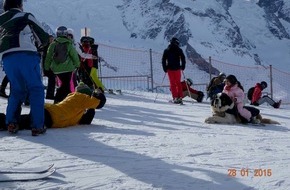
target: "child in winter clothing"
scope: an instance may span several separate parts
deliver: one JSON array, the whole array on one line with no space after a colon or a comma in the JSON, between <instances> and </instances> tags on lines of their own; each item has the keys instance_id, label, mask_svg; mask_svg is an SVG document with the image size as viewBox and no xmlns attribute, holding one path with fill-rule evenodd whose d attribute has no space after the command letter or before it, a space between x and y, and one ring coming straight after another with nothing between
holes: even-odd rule
<instances>
[{"instance_id":1,"label":"child in winter clothing","mask_svg":"<svg viewBox=\"0 0 290 190\"><path fill-rule=\"evenodd\" d=\"M90 88L86 84L80 83L77 87L75 92L70 94L62 101L56 104L45 103L45 126L48 128L62 128L76 125L80 124L84 124L88 125L91 124L95 114L95 109L101 109L105 105L106 101L106 97L102 93L98 93L92 92ZM20 129L29 129L31 121L30 115L21 115L19 125ZM5 121L5 114L1 113L0 116L0 128L5 129L5 125L3 125L3 117Z\"/></svg>"},{"instance_id":2,"label":"child in winter clothing","mask_svg":"<svg viewBox=\"0 0 290 190\"><path fill-rule=\"evenodd\" d=\"M216 77L212 78L207 88L207 93L208 97L212 100L213 96L223 91L224 86L225 84L224 85L224 80L226 77L227 76L223 73L221 73Z\"/></svg>"},{"instance_id":3,"label":"child in winter clothing","mask_svg":"<svg viewBox=\"0 0 290 190\"><path fill-rule=\"evenodd\" d=\"M73 29L69 28L68 29L68 38L72 40L74 46L80 58L80 59L84 59L97 60L98 58L98 57L92 54L83 52L82 47L81 49L81 44L76 42L74 37L74 33ZM75 90L76 85L77 87L77 71L74 71L72 75L71 82L71 92L74 92ZM81 65L82 67L82 62ZM80 69L82 69L81 67Z\"/></svg>"},{"instance_id":4,"label":"child in winter clothing","mask_svg":"<svg viewBox=\"0 0 290 190\"><path fill-rule=\"evenodd\" d=\"M223 90L223 93L226 93L234 102L240 115L245 118L248 122L252 122L252 116L251 112L244 108L244 102L243 104L244 96L244 90L240 83L236 78L234 75L228 75L225 80L225 86Z\"/></svg>"},{"instance_id":5,"label":"child in winter clothing","mask_svg":"<svg viewBox=\"0 0 290 190\"><path fill-rule=\"evenodd\" d=\"M191 87L193 83L191 79L188 78L188 79L181 82L183 93L183 97L181 98L185 98L184 97L188 96L190 97L198 102L202 102L204 95L204 93L200 91L198 91L194 89Z\"/></svg>"},{"instance_id":6,"label":"child in winter clothing","mask_svg":"<svg viewBox=\"0 0 290 190\"><path fill-rule=\"evenodd\" d=\"M162 66L165 73L168 73L168 76L170 84L170 88L172 95L174 103L182 103L183 92L181 84L181 71L185 70L185 65L186 63L184 54L182 50L179 46L179 40L176 38L172 38L170 44L164 51L162 59Z\"/></svg>"},{"instance_id":7,"label":"child in winter clothing","mask_svg":"<svg viewBox=\"0 0 290 190\"><path fill-rule=\"evenodd\" d=\"M281 103L281 100L277 102L276 103L273 99L266 95L262 97L262 92L266 87L267 89L267 83L264 81L260 82L262 83L256 83L253 93L251 97L251 105L258 106L266 102L275 108L279 108Z\"/></svg>"},{"instance_id":8,"label":"child in winter clothing","mask_svg":"<svg viewBox=\"0 0 290 190\"><path fill-rule=\"evenodd\" d=\"M80 83L76 88L76 92L70 94L62 101L57 104L45 104L45 123L48 128L52 127L53 128L59 128L81 124L90 124L95 114L95 109L100 109L105 105L106 99L103 93L93 93L91 89L87 85Z\"/></svg>"},{"instance_id":9,"label":"child in winter clothing","mask_svg":"<svg viewBox=\"0 0 290 190\"><path fill-rule=\"evenodd\" d=\"M83 57L81 55L81 65L80 72L81 80L85 83L90 86L94 86L96 87L104 93L105 87L98 77L98 55L97 51L98 45L94 44L94 38L86 36L83 36L80 41L81 41L81 47L83 54L92 54L96 59L89 58Z\"/></svg>"},{"instance_id":10,"label":"child in winter clothing","mask_svg":"<svg viewBox=\"0 0 290 190\"><path fill-rule=\"evenodd\" d=\"M54 100L54 103L57 103L63 100L71 91L70 87L70 83L72 76L73 71L80 66L80 62L77 51L76 50L73 45L71 40L67 38L68 32L67 33L67 28L65 26L61 26L57 28L57 38L49 45L46 58L45 61L45 70L47 70L51 69L56 76L57 76L59 81L60 81L60 87L57 89ZM56 53L55 52L55 48L60 44L66 44L67 51L67 55L65 56L65 60L64 62L60 62L56 59L55 58Z\"/></svg>"},{"instance_id":11,"label":"child in winter clothing","mask_svg":"<svg viewBox=\"0 0 290 190\"><path fill-rule=\"evenodd\" d=\"M42 63L43 75L47 77L48 79L47 87L46 91L46 95L45 98L47 99L54 100L55 94L56 81L56 77L52 70L51 69L47 70L43 69L45 68L45 60L47 55L47 51L49 46L53 41L54 40L54 36L53 35L49 35L49 44L47 45L43 48L42 59Z\"/></svg>"}]
</instances>

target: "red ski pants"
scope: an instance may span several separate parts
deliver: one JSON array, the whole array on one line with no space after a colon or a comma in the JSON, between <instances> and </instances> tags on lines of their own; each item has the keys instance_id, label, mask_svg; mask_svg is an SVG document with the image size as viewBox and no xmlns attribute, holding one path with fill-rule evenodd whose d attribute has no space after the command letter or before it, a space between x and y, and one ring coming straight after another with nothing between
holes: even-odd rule
<instances>
[{"instance_id":1,"label":"red ski pants","mask_svg":"<svg viewBox=\"0 0 290 190\"><path fill-rule=\"evenodd\" d=\"M176 98L182 98L183 96L183 94L181 82L181 70L169 70L167 71L170 84L170 88L172 95L173 99Z\"/></svg>"}]
</instances>

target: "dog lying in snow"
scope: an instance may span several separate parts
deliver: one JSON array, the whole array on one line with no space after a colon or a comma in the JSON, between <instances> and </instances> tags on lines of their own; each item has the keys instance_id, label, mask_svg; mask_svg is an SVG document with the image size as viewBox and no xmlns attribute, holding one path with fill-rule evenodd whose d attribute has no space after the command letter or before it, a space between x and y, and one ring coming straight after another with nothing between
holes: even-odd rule
<instances>
[{"instance_id":1,"label":"dog lying in snow","mask_svg":"<svg viewBox=\"0 0 290 190\"><path fill-rule=\"evenodd\" d=\"M213 116L206 118L205 121L207 123L214 123L227 124L244 123L248 123L248 121L244 118L238 114L238 111L234 103L228 95L224 93L218 93L211 101L211 107L213 114ZM262 118L262 117L259 110L253 107L245 106L245 108L249 110L255 118L257 121L258 119L260 123L265 124L281 124L278 122L270 119L264 118Z\"/></svg>"}]
</instances>

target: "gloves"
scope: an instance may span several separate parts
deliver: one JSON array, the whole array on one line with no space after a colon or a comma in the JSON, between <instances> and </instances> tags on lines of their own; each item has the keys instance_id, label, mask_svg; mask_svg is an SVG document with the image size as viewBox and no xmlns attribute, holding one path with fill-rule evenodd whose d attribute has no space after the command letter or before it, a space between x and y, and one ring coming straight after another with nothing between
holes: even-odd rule
<instances>
[{"instance_id":1,"label":"gloves","mask_svg":"<svg viewBox=\"0 0 290 190\"><path fill-rule=\"evenodd\" d=\"M51 77L55 75L54 74L52 70L50 68L49 70L45 70L43 71L43 75L47 77Z\"/></svg>"},{"instance_id":2,"label":"gloves","mask_svg":"<svg viewBox=\"0 0 290 190\"><path fill-rule=\"evenodd\" d=\"M252 102L254 103L251 103L251 105L258 106L260 105L256 102Z\"/></svg>"},{"instance_id":3,"label":"gloves","mask_svg":"<svg viewBox=\"0 0 290 190\"><path fill-rule=\"evenodd\" d=\"M104 106L106 102L106 98L104 94L103 93L99 93L93 92L92 96L95 97L95 98L100 100L100 102L98 106L97 105L96 109L100 109Z\"/></svg>"},{"instance_id":4,"label":"gloves","mask_svg":"<svg viewBox=\"0 0 290 190\"><path fill-rule=\"evenodd\" d=\"M163 70L166 74L167 73L167 69L166 66L163 66Z\"/></svg>"}]
</instances>

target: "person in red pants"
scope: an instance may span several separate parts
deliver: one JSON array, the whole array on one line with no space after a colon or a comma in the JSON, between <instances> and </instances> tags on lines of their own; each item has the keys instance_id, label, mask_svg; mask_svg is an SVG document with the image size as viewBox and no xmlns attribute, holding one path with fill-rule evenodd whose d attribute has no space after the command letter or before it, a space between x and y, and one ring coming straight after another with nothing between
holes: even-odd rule
<instances>
[{"instance_id":1,"label":"person in red pants","mask_svg":"<svg viewBox=\"0 0 290 190\"><path fill-rule=\"evenodd\" d=\"M168 74L168 76L170 84L170 89L172 94L173 102L177 104L182 102L183 92L181 82L181 73L185 68L186 60L185 62L185 57L183 51L179 46L180 44L178 39L174 37L175 38L172 38L169 45L164 51L162 59L162 65L164 72Z\"/></svg>"},{"instance_id":2,"label":"person in red pants","mask_svg":"<svg viewBox=\"0 0 290 190\"><path fill-rule=\"evenodd\" d=\"M187 78L187 79L181 82L183 93L183 98L187 96L197 101L198 102L202 102L204 95L205 94L201 91L198 91L191 87L193 83L191 79L189 78Z\"/></svg>"}]
</instances>

